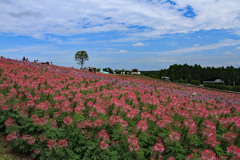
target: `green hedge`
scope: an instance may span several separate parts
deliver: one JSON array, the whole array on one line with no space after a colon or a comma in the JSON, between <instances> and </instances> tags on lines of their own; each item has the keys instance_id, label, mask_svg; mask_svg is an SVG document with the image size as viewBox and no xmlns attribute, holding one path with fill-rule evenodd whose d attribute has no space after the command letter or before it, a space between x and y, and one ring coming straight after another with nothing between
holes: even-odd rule
<instances>
[{"instance_id":1,"label":"green hedge","mask_svg":"<svg viewBox=\"0 0 240 160\"><path fill-rule=\"evenodd\" d=\"M240 86L233 86L227 85L213 84L204 84L205 87L213 88L225 90L233 91L240 92Z\"/></svg>"}]
</instances>

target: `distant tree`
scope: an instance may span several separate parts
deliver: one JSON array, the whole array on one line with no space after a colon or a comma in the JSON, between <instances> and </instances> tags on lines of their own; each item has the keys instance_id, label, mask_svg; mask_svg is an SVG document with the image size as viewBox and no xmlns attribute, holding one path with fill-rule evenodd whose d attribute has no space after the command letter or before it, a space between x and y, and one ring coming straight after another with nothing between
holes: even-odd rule
<instances>
[{"instance_id":1,"label":"distant tree","mask_svg":"<svg viewBox=\"0 0 240 160\"><path fill-rule=\"evenodd\" d=\"M111 68L107 67L108 68L103 68L103 71L110 72L108 73L113 73L113 70Z\"/></svg>"},{"instance_id":2,"label":"distant tree","mask_svg":"<svg viewBox=\"0 0 240 160\"><path fill-rule=\"evenodd\" d=\"M86 51L82 50L83 51L77 51L75 55L75 62L76 60L78 64L81 65L81 69L83 69L83 65L86 60L90 60L89 59L88 55Z\"/></svg>"},{"instance_id":3,"label":"distant tree","mask_svg":"<svg viewBox=\"0 0 240 160\"><path fill-rule=\"evenodd\" d=\"M175 81L176 79L175 80L175 76L174 72L171 72L170 76L169 77L171 81Z\"/></svg>"}]
</instances>

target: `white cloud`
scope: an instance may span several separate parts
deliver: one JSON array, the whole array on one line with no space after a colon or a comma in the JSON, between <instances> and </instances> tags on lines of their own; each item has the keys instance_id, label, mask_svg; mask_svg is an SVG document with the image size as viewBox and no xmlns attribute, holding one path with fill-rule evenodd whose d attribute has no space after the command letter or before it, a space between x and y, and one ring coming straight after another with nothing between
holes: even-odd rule
<instances>
[{"instance_id":1,"label":"white cloud","mask_svg":"<svg viewBox=\"0 0 240 160\"><path fill-rule=\"evenodd\" d=\"M47 34L62 35L66 36L77 35L84 33L96 33L114 31L121 31L122 35L129 37L157 37L168 34L196 32L194 31L218 29L229 30L239 34L240 26L239 18L240 14L240 0L228 0L208 1L210 0L192 1L180 0L176 1L176 5L172 5L169 3L164 3L161 1L119 0L83 0L79 1L75 0L60 0L56 1L42 0L41 1L31 0L26 1L22 0L14 1L10 0L0 1L0 16L1 22L0 29L0 33L11 33L19 35L26 35L33 36L37 38ZM182 8L185 12L187 6L191 6L197 17L191 18L183 16L183 11L178 11Z\"/></svg>"},{"instance_id":2,"label":"white cloud","mask_svg":"<svg viewBox=\"0 0 240 160\"><path fill-rule=\"evenodd\" d=\"M132 46L137 46L135 47L143 46L147 46L143 43L139 42L139 43L132 44Z\"/></svg>"},{"instance_id":3,"label":"white cloud","mask_svg":"<svg viewBox=\"0 0 240 160\"><path fill-rule=\"evenodd\" d=\"M35 54L36 56L42 55L40 56L53 55L66 55L70 53L74 53L73 51L69 50L63 50L57 47L49 45L32 45L28 46L22 46L11 48L4 49L0 50L0 53L11 53L28 54L32 54L33 52L33 56Z\"/></svg>"},{"instance_id":4,"label":"white cloud","mask_svg":"<svg viewBox=\"0 0 240 160\"><path fill-rule=\"evenodd\" d=\"M232 55L232 53L230 52L225 52L224 55Z\"/></svg>"},{"instance_id":5,"label":"white cloud","mask_svg":"<svg viewBox=\"0 0 240 160\"><path fill-rule=\"evenodd\" d=\"M198 44L194 44L194 48L195 47L201 46Z\"/></svg>"},{"instance_id":6,"label":"white cloud","mask_svg":"<svg viewBox=\"0 0 240 160\"><path fill-rule=\"evenodd\" d=\"M198 46L191 47L180 49L167 51L155 52L142 52L142 54L151 54L168 55L184 54L187 53L196 52L209 50L213 50L218 49L222 47L233 46L239 45L240 44L240 40L226 39L219 42L220 43L210 44L212 45Z\"/></svg>"},{"instance_id":7,"label":"white cloud","mask_svg":"<svg viewBox=\"0 0 240 160\"><path fill-rule=\"evenodd\" d=\"M167 43L167 45L172 47L176 45L177 43L175 41L171 41Z\"/></svg>"},{"instance_id":8,"label":"white cloud","mask_svg":"<svg viewBox=\"0 0 240 160\"><path fill-rule=\"evenodd\" d=\"M119 53L127 53L129 51L124 50L120 50Z\"/></svg>"},{"instance_id":9,"label":"white cloud","mask_svg":"<svg viewBox=\"0 0 240 160\"><path fill-rule=\"evenodd\" d=\"M240 47L235 47L237 48L235 49L240 51Z\"/></svg>"}]
</instances>

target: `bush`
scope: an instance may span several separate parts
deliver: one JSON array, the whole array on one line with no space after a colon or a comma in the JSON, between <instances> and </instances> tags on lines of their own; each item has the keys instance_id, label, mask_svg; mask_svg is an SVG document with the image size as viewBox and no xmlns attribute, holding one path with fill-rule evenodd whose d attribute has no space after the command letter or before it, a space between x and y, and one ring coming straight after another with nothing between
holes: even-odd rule
<instances>
[{"instance_id":1,"label":"bush","mask_svg":"<svg viewBox=\"0 0 240 160\"><path fill-rule=\"evenodd\" d=\"M227 85L213 84L204 84L205 87L213 88L218 89L232 91L240 92L240 86L233 86Z\"/></svg>"},{"instance_id":2,"label":"bush","mask_svg":"<svg viewBox=\"0 0 240 160\"><path fill-rule=\"evenodd\" d=\"M179 83L183 83L187 84L189 82L187 80L183 80L181 77L178 81Z\"/></svg>"},{"instance_id":3,"label":"bush","mask_svg":"<svg viewBox=\"0 0 240 160\"><path fill-rule=\"evenodd\" d=\"M200 85L200 81L198 80L191 80L191 84L194 85Z\"/></svg>"}]
</instances>

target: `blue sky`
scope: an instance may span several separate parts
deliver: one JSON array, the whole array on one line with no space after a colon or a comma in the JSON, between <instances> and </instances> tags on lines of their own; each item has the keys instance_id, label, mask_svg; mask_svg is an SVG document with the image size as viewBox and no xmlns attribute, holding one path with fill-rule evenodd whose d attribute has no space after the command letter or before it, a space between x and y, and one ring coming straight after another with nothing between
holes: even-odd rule
<instances>
[{"instance_id":1,"label":"blue sky","mask_svg":"<svg viewBox=\"0 0 240 160\"><path fill-rule=\"evenodd\" d=\"M94 66L100 68L109 67L115 69L130 69L137 68L141 70L157 70L165 68L173 64L182 64L186 63L191 65L198 64L205 66L215 66L215 67L232 65L240 68L240 0L234 0L144 0L39 0L0 0L0 55L6 57L16 59L20 59L24 56L28 57L30 61L37 59L40 61L49 61L61 66L80 67L74 60L75 53L80 50L86 50L89 56L89 61L85 62L85 66Z\"/></svg>"}]
</instances>

